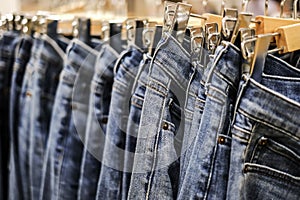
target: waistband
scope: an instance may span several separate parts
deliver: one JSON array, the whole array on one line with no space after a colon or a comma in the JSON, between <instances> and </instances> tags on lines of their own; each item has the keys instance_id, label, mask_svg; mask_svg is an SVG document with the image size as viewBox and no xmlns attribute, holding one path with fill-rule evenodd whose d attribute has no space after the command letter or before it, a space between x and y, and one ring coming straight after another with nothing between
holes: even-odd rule
<instances>
[{"instance_id":1,"label":"waistband","mask_svg":"<svg viewBox=\"0 0 300 200\"><path fill-rule=\"evenodd\" d=\"M150 69L151 67L152 69L153 63L159 66L162 70L166 72L177 85L184 90L186 90L188 84L190 79L190 74L193 69L193 67L190 61L191 54L184 49L184 48L172 35L167 33L167 39L161 41L155 51ZM169 80L160 79L159 81L165 85L168 85Z\"/></svg>"},{"instance_id":2,"label":"waistband","mask_svg":"<svg viewBox=\"0 0 300 200\"><path fill-rule=\"evenodd\" d=\"M102 74L108 69L113 71L113 69L117 60L119 56L119 54L108 44L104 44L100 52L97 57L96 65L95 70L97 74ZM113 74L112 75L113 77Z\"/></svg>"},{"instance_id":3,"label":"waistband","mask_svg":"<svg viewBox=\"0 0 300 200\"><path fill-rule=\"evenodd\" d=\"M16 52L16 57L21 57L25 59L30 57L31 53L32 46L33 44L33 40L32 38L28 36L23 36L25 37L22 37L18 47L18 50Z\"/></svg>"},{"instance_id":4,"label":"waistband","mask_svg":"<svg viewBox=\"0 0 300 200\"><path fill-rule=\"evenodd\" d=\"M300 69L297 68L289 64L283 60L279 58L272 55L268 55L266 58L264 69L262 76L262 77L266 77L282 79L287 78L289 79L298 78L300 77Z\"/></svg>"},{"instance_id":5,"label":"waistband","mask_svg":"<svg viewBox=\"0 0 300 200\"><path fill-rule=\"evenodd\" d=\"M152 57L148 54L144 54L144 58L141 62L140 64L139 71L136 77L137 79L137 83L138 81L140 85L141 84L145 86L147 85L148 79L149 68L152 60Z\"/></svg>"},{"instance_id":6,"label":"waistband","mask_svg":"<svg viewBox=\"0 0 300 200\"><path fill-rule=\"evenodd\" d=\"M15 52L16 51L14 51L20 40L20 34L16 32L12 31L8 31L8 32L3 33L2 37L0 41L1 51L1 56L14 56Z\"/></svg>"},{"instance_id":7,"label":"waistband","mask_svg":"<svg viewBox=\"0 0 300 200\"><path fill-rule=\"evenodd\" d=\"M82 69L94 71L95 62L98 54L99 52L81 41L77 39L73 39L68 47L67 52L67 60L66 65L73 68L70 70L74 73L77 73L79 69Z\"/></svg>"},{"instance_id":8,"label":"waistband","mask_svg":"<svg viewBox=\"0 0 300 200\"><path fill-rule=\"evenodd\" d=\"M44 34L43 35L39 35L36 39L40 39L41 40L43 45L42 48L40 57L41 55L45 61L46 60L49 62L56 63L61 62L66 60L66 55L64 51L58 44L58 43L48 36L49 35Z\"/></svg>"},{"instance_id":9,"label":"waistband","mask_svg":"<svg viewBox=\"0 0 300 200\"><path fill-rule=\"evenodd\" d=\"M246 84L240 97L238 109L238 113L239 112L246 114L253 120L275 127L281 130L284 130L297 137L300 138L300 123L299 119L300 113L300 103L290 99L285 96L270 89L250 78L246 78Z\"/></svg>"},{"instance_id":10,"label":"waistband","mask_svg":"<svg viewBox=\"0 0 300 200\"><path fill-rule=\"evenodd\" d=\"M208 74L207 79L207 84L210 84L213 74L217 72L217 73L221 74L224 79L236 88L238 87L240 80L241 76L242 60L243 58L240 51L236 46L229 42L222 42L222 45L221 45L217 48L216 53L211 65L212 65Z\"/></svg>"},{"instance_id":11,"label":"waistband","mask_svg":"<svg viewBox=\"0 0 300 200\"><path fill-rule=\"evenodd\" d=\"M131 94L134 94L138 86L142 86L146 87L148 81L148 77L150 65L153 58L152 59L151 55L145 53L143 56L143 60L140 62L140 66L139 67L138 72L135 79L131 92Z\"/></svg>"},{"instance_id":12,"label":"waistband","mask_svg":"<svg viewBox=\"0 0 300 200\"><path fill-rule=\"evenodd\" d=\"M130 46L127 50L123 51L116 62L114 68L114 74L116 75L121 64L126 68L128 69L132 67L137 67L142 59L143 55L143 51L135 46Z\"/></svg>"}]
</instances>

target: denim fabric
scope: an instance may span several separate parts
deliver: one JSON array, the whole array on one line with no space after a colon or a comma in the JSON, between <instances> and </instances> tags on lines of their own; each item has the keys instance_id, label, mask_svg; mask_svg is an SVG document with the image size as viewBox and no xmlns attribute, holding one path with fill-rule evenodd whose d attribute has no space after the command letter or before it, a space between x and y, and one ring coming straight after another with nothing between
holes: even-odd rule
<instances>
[{"instance_id":1,"label":"denim fabric","mask_svg":"<svg viewBox=\"0 0 300 200\"><path fill-rule=\"evenodd\" d=\"M201 75L201 79L199 83L190 83L195 86L198 85L198 89L197 89L195 99L191 96L189 98L186 102L190 101L190 106L194 104L193 110L189 110L189 112L192 112L192 122L188 122L188 119L186 120L185 129L187 129L187 124L191 123L189 131L185 130L184 134L183 145L184 146L183 151L181 155L180 172L180 176L179 191L181 190L181 186L185 176L188 165L193 149L195 143L195 139L199 128L203 112L205 104L206 97L205 90L205 86L207 77L212 65L213 59L212 61L206 64L206 66L200 66L206 68L200 72L196 76L196 78Z\"/></svg>"},{"instance_id":2,"label":"denim fabric","mask_svg":"<svg viewBox=\"0 0 300 200\"><path fill-rule=\"evenodd\" d=\"M142 111L137 141L130 187L129 192L128 199L176 199L179 180L179 159L181 151L182 142L184 127L184 115L183 115L188 84L193 74L193 68L190 62L190 55L174 37L169 34L167 34L165 39L159 43L153 58L146 88L144 103Z\"/></svg>"},{"instance_id":3,"label":"denim fabric","mask_svg":"<svg viewBox=\"0 0 300 200\"><path fill-rule=\"evenodd\" d=\"M33 45L31 51L31 56L28 64L26 67L25 74L23 79L22 88L19 101L19 110L18 133L18 145L19 153L18 151L20 171L22 182L21 180L22 188L22 199L31 199L30 191L29 168L29 158L30 136L30 117L32 102L33 86L34 88L33 82L35 71L34 69L39 58L39 53L42 48L42 41L39 39L34 39Z\"/></svg>"},{"instance_id":4,"label":"denim fabric","mask_svg":"<svg viewBox=\"0 0 300 200\"><path fill-rule=\"evenodd\" d=\"M111 100L111 95L114 76L113 70L116 62L118 58L118 53L107 44L102 47L101 51L98 56L96 63L94 76L92 82L89 107L89 113L87 123L85 143L83 157L82 159L80 182L78 194L78 198L83 200L88 199L95 199L97 191L97 186L101 168L101 160L104 147L105 136L110 104Z\"/></svg>"},{"instance_id":5,"label":"denim fabric","mask_svg":"<svg viewBox=\"0 0 300 200\"><path fill-rule=\"evenodd\" d=\"M136 77L136 81L133 86L132 91L133 94L131 98L131 103L129 111L128 121L126 135L125 149L124 164L124 168L122 180L122 199L127 199L129 190L132 171L133 167L135 148L136 148L136 144L140 122L141 115L144 99L148 77L149 69L152 58L148 55L144 54L144 58L141 62L139 67L139 71Z\"/></svg>"},{"instance_id":6,"label":"denim fabric","mask_svg":"<svg viewBox=\"0 0 300 200\"><path fill-rule=\"evenodd\" d=\"M200 125L195 141L181 189L179 193L178 199L226 199L226 194L229 166L230 146L231 148L230 124L233 113L233 105L236 99L241 73L242 58L239 50L234 46L229 43L222 45L217 50L213 65L210 70L205 88L206 96L205 105Z\"/></svg>"},{"instance_id":7,"label":"denim fabric","mask_svg":"<svg viewBox=\"0 0 300 200\"><path fill-rule=\"evenodd\" d=\"M300 157L300 153L299 149L300 141L299 117L300 113L300 95L299 91L300 81L300 70L292 67L283 61L268 55L264 68L264 72L261 83L255 81L246 77L241 81L241 89L236 108L236 112L231 132L232 134L232 146L228 187L227 199L298 199L300 195L300 173L299 169Z\"/></svg>"},{"instance_id":8,"label":"denim fabric","mask_svg":"<svg viewBox=\"0 0 300 200\"><path fill-rule=\"evenodd\" d=\"M185 122L184 131L183 144L182 151L180 161L180 178L179 189L181 184L181 183L185 174L186 169L189 162L193 141L195 140L199 124L200 124L201 116L197 116L202 114L203 110L203 105L206 98L200 98L204 92L204 84L202 78L205 69L206 68L198 63L194 65L194 70L195 72L190 81L187 90L186 96L185 111L184 110L185 117ZM197 118L198 122L193 120Z\"/></svg>"},{"instance_id":9,"label":"denim fabric","mask_svg":"<svg viewBox=\"0 0 300 200\"><path fill-rule=\"evenodd\" d=\"M103 157L102 166L99 179L97 193L97 199L121 199L122 180L124 165L124 154L127 124L129 113L129 108L131 91L137 72L138 74L139 64L143 57L142 52L138 49L132 46L131 46L121 58L119 63L116 63L115 70L116 74L115 74L111 99L110 110L107 127Z\"/></svg>"},{"instance_id":10,"label":"denim fabric","mask_svg":"<svg viewBox=\"0 0 300 200\"><path fill-rule=\"evenodd\" d=\"M4 33L1 35L0 44L0 103L1 101L0 108L0 133L1 137L0 144L0 189L0 198L7 198L8 184L8 180L9 168L8 170L9 150L9 106L10 101L9 99L10 95L9 95L11 83L11 79L15 57L15 51L20 39L19 34L15 32L10 31Z\"/></svg>"},{"instance_id":11,"label":"denim fabric","mask_svg":"<svg viewBox=\"0 0 300 200\"><path fill-rule=\"evenodd\" d=\"M39 199L43 163L48 137L50 122L52 114L53 105L58 83L60 73L64 65L65 51L68 44L58 41L56 42L46 35L42 35L37 39L41 40L41 50L38 54L38 58L34 67L35 73L33 79L33 91L31 105L30 120L30 130L29 165L29 170L31 193L31 199Z\"/></svg>"},{"instance_id":12,"label":"denim fabric","mask_svg":"<svg viewBox=\"0 0 300 200\"><path fill-rule=\"evenodd\" d=\"M42 181L41 194L40 199L76 199L78 189L83 146L82 138L84 137L88 112L89 97L91 80L94 72L94 65L98 52L77 39L73 39L68 47L67 54L67 59L61 75L55 99L50 127L47 149L44 161Z\"/></svg>"},{"instance_id":13,"label":"denim fabric","mask_svg":"<svg viewBox=\"0 0 300 200\"><path fill-rule=\"evenodd\" d=\"M21 38L21 39L18 47L16 51L16 59L13 67L13 71L11 83L10 98L9 112L10 116L10 122L9 126L10 130L10 162L9 166L10 170L9 177L9 199L22 199L21 191L22 191L20 168L24 166L19 166L19 157L18 134L17 129L18 131L19 111L19 99L21 92L23 80L26 68L30 58L32 45L34 40L29 36L25 36Z\"/></svg>"}]
</instances>

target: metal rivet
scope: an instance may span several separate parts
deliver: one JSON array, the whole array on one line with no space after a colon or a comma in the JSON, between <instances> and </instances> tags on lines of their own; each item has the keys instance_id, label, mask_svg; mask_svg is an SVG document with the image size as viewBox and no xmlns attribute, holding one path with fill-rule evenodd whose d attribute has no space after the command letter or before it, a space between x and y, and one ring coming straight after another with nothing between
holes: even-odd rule
<instances>
[{"instance_id":1,"label":"metal rivet","mask_svg":"<svg viewBox=\"0 0 300 200\"><path fill-rule=\"evenodd\" d=\"M220 144L224 144L225 142L225 137L221 136L219 136L218 139L218 143Z\"/></svg>"},{"instance_id":2,"label":"metal rivet","mask_svg":"<svg viewBox=\"0 0 300 200\"><path fill-rule=\"evenodd\" d=\"M267 139L266 138L262 138L259 142L259 144L263 146L267 144Z\"/></svg>"},{"instance_id":3,"label":"metal rivet","mask_svg":"<svg viewBox=\"0 0 300 200\"><path fill-rule=\"evenodd\" d=\"M166 122L164 122L163 127L164 130L168 130L169 126Z\"/></svg>"},{"instance_id":4,"label":"metal rivet","mask_svg":"<svg viewBox=\"0 0 300 200\"><path fill-rule=\"evenodd\" d=\"M243 173L247 173L248 171L248 166L245 166L243 170Z\"/></svg>"},{"instance_id":5,"label":"metal rivet","mask_svg":"<svg viewBox=\"0 0 300 200\"><path fill-rule=\"evenodd\" d=\"M108 120L107 118L104 118L100 121L104 124L107 124Z\"/></svg>"},{"instance_id":6,"label":"metal rivet","mask_svg":"<svg viewBox=\"0 0 300 200\"><path fill-rule=\"evenodd\" d=\"M26 92L26 96L32 97L31 96L33 95L29 92Z\"/></svg>"}]
</instances>

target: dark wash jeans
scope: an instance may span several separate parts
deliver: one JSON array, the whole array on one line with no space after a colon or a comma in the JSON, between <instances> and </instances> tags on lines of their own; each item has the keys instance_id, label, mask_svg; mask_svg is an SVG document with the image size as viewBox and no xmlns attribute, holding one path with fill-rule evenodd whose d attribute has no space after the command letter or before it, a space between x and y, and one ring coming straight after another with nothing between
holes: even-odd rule
<instances>
[{"instance_id":1,"label":"dark wash jeans","mask_svg":"<svg viewBox=\"0 0 300 200\"><path fill-rule=\"evenodd\" d=\"M120 199L122 192L122 181L124 165L124 157L126 133L129 113L129 109L132 87L139 69L139 65L143 57L143 54L141 50L134 46L130 46L128 50L119 58L119 64L117 61L115 68L115 73L112 93L111 96L110 112L109 114L103 155L102 166L99 179L97 193L97 199Z\"/></svg>"},{"instance_id":2,"label":"dark wash jeans","mask_svg":"<svg viewBox=\"0 0 300 200\"><path fill-rule=\"evenodd\" d=\"M42 35L35 39L41 40L41 51L37 54L38 58L36 61L34 68L33 86L33 90L30 115L26 117L30 117L30 134L29 157L29 170L31 195L31 199L39 199L44 156L45 156L46 146L48 138L49 129L52 113L54 100L59 80L59 76L63 67L65 58L65 51L68 44L59 40L55 41L46 35Z\"/></svg>"},{"instance_id":3,"label":"dark wash jeans","mask_svg":"<svg viewBox=\"0 0 300 200\"><path fill-rule=\"evenodd\" d=\"M21 92L22 85L23 79L25 72L26 66L29 61L30 57L32 44L33 42L32 38L28 36L23 36L25 37L20 38L20 42L16 49L16 58L13 67L10 92L9 118L10 146L9 173L9 182L8 199L21 199L21 190L22 192L21 178L19 162L18 145L18 136L17 132L19 113L18 115L19 103L19 99Z\"/></svg>"},{"instance_id":4,"label":"dark wash jeans","mask_svg":"<svg viewBox=\"0 0 300 200\"><path fill-rule=\"evenodd\" d=\"M225 199L226 195L229 161L231 142L231 137L229 133L231 120L233 113L233 105L235 104L241 73L241 69L242 57L240 52L236 47L229 43L226 43L218 48L207 78L205 88L206 97L205 104L199 129L195 140L193 149L183 182L179 194L178 199Z\"/></svg>"},{"instance_id":5,"label":"dark wash jeans","mask_svg":"<svg viewBox=\"0 0 300 200\"><path fill-rule=\"evenodd\" d=\"M299 167L300 159L300 150L299 152L300 138L299 120L300 112L300 94L299 90L300 82L300 70L292 67L288 64L281 60L272 56L268 56L264 68L264 73L260 83L247 76L241 81L241 88L240 93L235 110L236 112L231 131L232 135L232 147L230 163L230 169L228 186L227 199L298 199L300 195L300 172Z\"/></svg>"},{"instance_id":6,"label":"dark wash jeans","mask_svg":"<svg viewBox=\"0 0 300 200\"><path fill-rule=\"evenodd\" d=\"M147 83L136 146L136 152L135 154L128 199L176 199L179 180L179 159L181 151L182 140L184 128L184 117L183 113L185 102L186 91L191 77L194 73L190 61L190 55L174 37L168 34L159 44L153 58L151 65Z\"/></svg>"},{"instance_id":7,"label":"dark wash jeans","mask_svg":"<svg viewBox=\"0 0 300 200\"><path fill-rule=\"evenodd\" d=\"M55 99L50 127L47 149L44 161L40 199L77 199L77 193L79 185L80 170L82 156L83 144L82 139L85 135L86 121L88 113L88 109L91 80L94 72L94 66L98 50L95 50L77 39L73 39L68 47L67 53L67 57L60 79ZM94 44L95 47L100 48L98 44Z\"/></svg>"},{"instance_id":8,"label":"dark wash jeans","mask_svg":"<svg viewBox=\"0 0 300 200\"><path fill-rule=\"evenodd\" d=\"M135 150L139 127L142 110L148 77L149 69L151 62L152 58L149 54L144 54L143 59L140 64L138 73L132 89L132 94L129 114L126 135L125 149L124 162L124 168L122 180L122 198L120 199L126 200L128 197L128 195L133 167Z\"/></svg>"},{"instance_id":9,"label":"dark wash jeans","mask_svg":"<svg viewBox=\"0 0 300 200\"><path fill-rule=\"evenodd\" d=\"M109 111L114 74L113 72L115 64L119 56L117 52L112 47L107 44L104 44L97 58L95 69L95 73L92 80L89 107L89 113L87 121L85 144L84 149L81 168L80 183L79 182L78 198L83 200L88 199L96 199L97 188L101 167L101 160L104 147L105 136Z\"/></svg>"},{"instance_id":10,"label":"dark wash jeans","mask_svg":"<svg viewBox=\"0 0 300 200\"><path fill-rule=\"evenodd\" d=\"M4 33L1 35L0 42L0 103L1 101L0 110L0 133L1 137L0 146L0 198L8 198L7 190L8 192L8 177L9 171L8 167L9 153L9 142L10 138L9 133L9 115L10 93L9 95L11 84L11 78L13 70L13 66L15 59L15 52L18 44L20 40L18 33L10 31Z\"/></svg>"},{"instance_id":11,"label":"dark wash jeans","mask_svg":"<svg viewBox=\"0 0 300 200\"><path fill-rule=\"evenodd\" d=\"M26 67L29 61L31 54L31 50L33 43L33 39L28 36L23 36L20 40L19 45L16 50L16 58L13 67L12 78L11 82L10 99L9 112L10 122L9 126L10 134L10 145L9 182L9 199L22 199L22 190L21 179L22 179L20 171L21 167L19 161L18 131L19 111L19 100L21 92L23 80L25 73Z\"/></svg>"},{"instance_id":12,"label":"dark wash jeans","mask_svg":"<svg viewBox=\"0 0 300 200\"><path fill-rule=\"evenodd\" d=\"M33 82L35 70L34 69L39 58L39 53L42 49L42 41L35 37L31 51L31 56L27 65L26 68L23 80L19 103L18 111L19 113L18 128L17 132L18 136L18 150L19 162L21 178L22 192L20 192L21 198L26 200L31 198L30 191L29 168L29 158L30 136L30 117L32 102L33 87Z\"/></svg>"}]
</instances>

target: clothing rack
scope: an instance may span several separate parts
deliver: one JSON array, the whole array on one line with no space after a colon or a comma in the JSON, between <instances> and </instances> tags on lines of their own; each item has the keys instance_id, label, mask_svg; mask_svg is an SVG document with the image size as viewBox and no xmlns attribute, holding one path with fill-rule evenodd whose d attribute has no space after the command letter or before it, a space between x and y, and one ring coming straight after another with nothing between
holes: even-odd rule
<instances>
[{"instance_id":1,"label":"clothing rack","mask_svg":"<svg viewBox=\"0 0 300 200\"><path fill-rule=\"evenodd\" d=\"M43 199L123 199L179 199L298 199L300 174L299 167L300 159L300 42L299 38L300 22L298 15L298 0L294 0L290 17L285 17L285 0L280 1L278 17L268 16L270 1L264 1L264 15L258 15L248 12L251 2L247 0L240 1L240 9L227 7L226 1L222 0L220 13L193 13L191 4L186 3L165 1L160 16L114 16L97 12L75 12L85 8L88 1L83 1L70 7L63 5L53 12L15 13L1 15L0 22L0 185L0 199L28 200ZM132 1L128 1L127 6L133 9ZM204 8L208 1L202 1Z\"/></svg>"}]
</instances>

